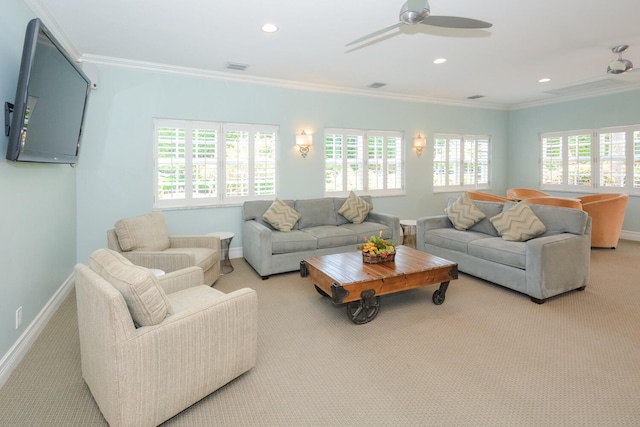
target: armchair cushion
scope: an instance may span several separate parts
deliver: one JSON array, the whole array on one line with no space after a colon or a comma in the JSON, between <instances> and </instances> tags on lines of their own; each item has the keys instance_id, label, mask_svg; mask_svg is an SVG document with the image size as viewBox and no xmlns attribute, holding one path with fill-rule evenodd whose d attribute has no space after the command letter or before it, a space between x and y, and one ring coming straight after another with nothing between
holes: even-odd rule
<instances>
[{"instance_id":1,"label":"armchair cushion","mask_svg":"<svg viewBox=\"0 0 640 427\"><path fill-rule=\"evenodd\" d=\"M149 269L135 265L115 251L104 249L92 253L89 258L89 264L91 268L120 292L127 303L132 319L136 326L146 326L155 325L163 321L167 315L172 313L166 294L158 284L155 276Z\"/></svg>"},{"instance_id":2,"label":"armchair cushion","mask_svg":"<svg viewBox=\"0 0 640 427\"><path fill-rule=\"evenodd\" d=\"M120 245L123 251L141 250L145 251L161 251L170 247L168 228L164 216L159 212L155 212L148 214L117 221L114 228Z\"/></svg>"}]
</instances>

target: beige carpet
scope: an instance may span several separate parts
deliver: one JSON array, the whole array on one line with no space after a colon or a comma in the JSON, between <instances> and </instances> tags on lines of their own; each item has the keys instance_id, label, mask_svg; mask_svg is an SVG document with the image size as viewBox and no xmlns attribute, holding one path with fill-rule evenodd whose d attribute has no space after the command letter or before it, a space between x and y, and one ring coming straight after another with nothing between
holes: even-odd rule
<instances>
[{"instance_id":1,"label":"beige carpet","mask_svg":"<svg viewBox=\"0 0 640 427\"><path fill-rule=\"evenodd\" d=\"M640 418L640 242L622 241L616 250L592 250L591 282L584 292L574 292L549 300L543 305L534 304L526 296L465 275L450 285L444 304L436 307L430 300L436 285L382 297L379 315L367 325L356 325L347 319L345 306L335 306L316 292L312 284L295 273L277 275L263 282L242 259L232 260L236 271L220 279L215 287L226 292L246 285L258 291L260 320L258 362L254 369L165 423L172 426L400 426L639 426ZM89 426L106 424L82 379L75 313L75 297L71 294L0 392L0 426Z\"/></svg>"}]
</instances>

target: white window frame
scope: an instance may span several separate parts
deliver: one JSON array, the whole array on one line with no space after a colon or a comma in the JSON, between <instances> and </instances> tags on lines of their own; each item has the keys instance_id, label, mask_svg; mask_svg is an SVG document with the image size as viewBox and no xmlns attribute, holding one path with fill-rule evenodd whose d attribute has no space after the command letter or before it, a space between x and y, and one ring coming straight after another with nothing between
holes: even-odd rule
<instances>
[{"instance_id":1,"label":"white window frame","mask_svg":"<svg viewBox=\"0 0 640 427\"><path fill-rule=\"evenodd\" d=\"M366 194L374 196L405 195L405 171L404 134L400 131L368 130L357 129L325 128L324 133L325 180L324 195L336 197L347 196L352 190L357 194ZM377 142L370 139L382 138L381 158L377 159L381 167L382 183L378 184L378 188L372 188L370 181L369 168L372 162L369 157L369 148L376 148L372 145ZM349 141L356 141L357 158L353 159L347 155L343 155L338 159L331 159L327 157L327 144L328 138L341 140L340 153L347 153ZM341 172L341 177L335 181L334 189L330 190L327 185L326 179L330 165L337 165ZM349 185L349 166L354 164L358 165L355 185ZM395 165L396 177L394 183L389 182L391 165ZM397 145L395 149L396 158L390 158L391 149L389 145L391 140Z\"/></svg>"},{"instance_id":2,"label":"white window frame","mask_svg":"<svg viewBox=\"0 0 640 427\"><path fill-rule=\"evenodd\" d=\"M540 189L544 190L589 193L624 193L632 195L640 195L640 125L631 125L596 129L541 133L539 136L540 152L539 172L540 176ZM588 185L572 183L569 174L569 163L573 158L569 157L569 139L579 135L591 135L590 158L590 177ZM561 178L558 182L554 183L545 180L545 154L546 142L550 139L560 140L562 154L558 163L561 167ZM611 134L623 134L624 151L608 157L611 162L618 162L618 170L606 175L604 170L605 160L603 151L605 147L604 137ZM604 178L608 178L613 184L604 184Z\"/></svg>"},{"instance_id":3,"label":"white window frame","mask_svg":"<svg viewBox=\"0 0 640 427\"><path fill-rule=\"evenodd\" d=\"M213 206L241 205L245 200L272 200L277 193L278 181L277 157L279 127L274 125L268 125L215 122L154 118L154 131L153 158L154 162L153 173L154 209L183 208L191 208ZM161 198L159 194L159 176L161 159L159 159L159 132L160 128L169 128L184 129L184 160L179 159L177 163L184 163L184 193L178 193L178 197L168 198ZM216 154L212 160L212 169L214 169L216 191L210 196L194 197L193 187L194 183L193 170L193 165L202 162L206 163L206 159L198 161L193 155L193 143L192 136L195 129L211 130L216 132L216 139L213 143ZM227 145L226 136L228 131L234 131L245 132L249 134L246 159L239 160L248 164L246 180L246 193L241 195L234 195L228 192L228 160L226 155ZM273 170L273 192L256 194L256 170L259 163L267 164L267 168ZM259 134L273 134L272 149L274 154L261 162L256 157L256 146Z\"/></svg>"},{"instance_id":4,"label":"white window frame","mask_svg":"<svg viewBox=\"0 0 640 427\"><path fill-rule=\"evenodd\" d=\"M433 193L456 192L470 190L486 190L491 188L491 139L490 135L454 134L438 133L433 136ZM473 152L471 161L465 154L465 148L472 143ZM469 163L473 168L472 174L465 173L465 167ZM440 142L444 143L443 153L438 153ZM442 178L442 170L437 166L444 164L444 178ZM451 171L455 172L453 177L449 177ZM451 155L454 149L458 154ZM484 173L479 172L484 166ZM484 153L484 158L480 157L481 153Z\"/></svg>"}]
</instances>

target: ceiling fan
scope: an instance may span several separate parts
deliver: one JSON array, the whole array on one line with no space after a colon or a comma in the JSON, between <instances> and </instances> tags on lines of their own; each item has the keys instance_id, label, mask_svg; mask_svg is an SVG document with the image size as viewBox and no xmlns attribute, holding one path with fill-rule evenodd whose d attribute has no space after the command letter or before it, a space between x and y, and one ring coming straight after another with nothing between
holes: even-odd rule
<instances>
[{"instance_id":1,"label":"ceiling fan","mask_svg":"<svg viewBox=\"0 0 640 427\"><path fill-rule=\"evenodd\" d=\"M611 48L612 52L618 54L618 58L612 61L607 68L607 74L622 74L627 72L633 70L633 64L628 60L622 58L622 52L626 51L629 45L621 45Z\"/></svg>"},{"instance_id":2,"label":"ceiling fan","mask_svg":"<svg viewBox=\"0 0 640 427\"><path fill-rule=\"evenodd\" d=\"M491 23L469 18L450 16L434 16L430 15L431 10L427 0L408 0L402 7L399 14L399 21L394 24L360 38L349 43L345 46L350 46L364 41L405 25L421 24L447 28L462 29L482 29L492 27Z\"/></svg>"}]
</instances>

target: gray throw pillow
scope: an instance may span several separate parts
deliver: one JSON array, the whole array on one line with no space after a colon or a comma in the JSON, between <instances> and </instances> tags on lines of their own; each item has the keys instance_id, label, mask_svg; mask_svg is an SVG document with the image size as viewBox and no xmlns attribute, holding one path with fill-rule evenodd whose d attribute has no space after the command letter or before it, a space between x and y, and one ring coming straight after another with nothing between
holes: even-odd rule
<instances>
[{"instance_id":1,"label":"gray throw pillow","mask_svg":"<svg viewBox=\"0 0 640 427\"><path fill-rule=\"evenodd\" d=\"M460 198L455 201L452 205L445 209L445 212L456 229L461 230L467 230L486 216L482 211L475 206L473 202L465 192Z\"/></svg>"},{"instance_id":2,"label":"gray throw pillow","mask_svg":"<svg viewBox=\"0 0 640 427\"><path fill-rule=\"evenodd\" d=\"M263 215L263 220L272 226L277 230L285 232L291 231L296 222L300 219L301 215L296 211L278 198L277 197L268 210Z\"/></svg>"},{"instance_id":3,"label":"gray throw pillow","mask_svg":"<svg viewBox=\"0 0 640 427\"><path fill-rule=\"evenodd\" d=\"M514 206L495 216L490 219L492 223L498 231L504 240L511 241L525 241L537 236L545 232L546 228L542 222L533 212L526 201L521 201Z\"/></svg>"}]
</instances>

